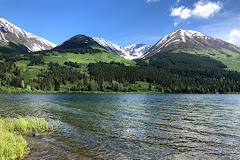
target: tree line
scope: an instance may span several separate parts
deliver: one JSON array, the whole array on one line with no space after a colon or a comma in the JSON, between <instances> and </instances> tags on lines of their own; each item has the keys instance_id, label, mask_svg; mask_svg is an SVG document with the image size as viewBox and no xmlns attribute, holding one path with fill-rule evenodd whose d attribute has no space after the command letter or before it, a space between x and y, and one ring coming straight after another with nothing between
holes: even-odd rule
<instances>
[{"instance_id":1,"label":"tree line","mask_svg":"<svg viewBox=\"0 0 240 160\"><path fill-rule=\"evenodd\" d=\"M165 54L153 56L151 59L143 60L136 60L138 65L134 66L126 66L122 63L111 62L109 63L101 62L95 63L91 63L87 66L88 72L81 71L81 64L67 61L62 65L53 62L47 63L48 67L40 71L35 79L28 80L24 79L24 75L16 65L14 61L27 58L30 62L31 65L41 65L44 63L42 55L30 55L11 57L2 57L6 61L0 63L0 93L3 88L21 88L31 90L52 91L63 92L74 91L78 92L82 91L123 92L148 92L171 93L233 93L240 92L240 73L238 72L225 70L225 65L218 61L205 57L203 57L182 53L180 54Z\"/></svg>"}]
</instances>

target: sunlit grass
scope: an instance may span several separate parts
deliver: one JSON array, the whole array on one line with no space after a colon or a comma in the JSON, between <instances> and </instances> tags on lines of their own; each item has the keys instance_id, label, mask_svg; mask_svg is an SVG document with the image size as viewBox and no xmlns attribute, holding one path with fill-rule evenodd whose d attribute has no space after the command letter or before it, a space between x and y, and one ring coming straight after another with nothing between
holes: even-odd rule
<instances>
[{"instance_id":1,"label":"sunlit grass","mask_svg":"<svg viewBox=\"0 0 240 160\"><path fill-rule=\"evenodd\" d=\"M49 124L46 120L42 118L34 117L28 116L30 117L9 118L0 118L0 160L17 159L22 159L25 155L29 153L30 150L28 146L27 142L23 137L22 135L27 134L29 134L35 132L52 131L53 129L53 124Z\"/></svg>"}]
</instances>

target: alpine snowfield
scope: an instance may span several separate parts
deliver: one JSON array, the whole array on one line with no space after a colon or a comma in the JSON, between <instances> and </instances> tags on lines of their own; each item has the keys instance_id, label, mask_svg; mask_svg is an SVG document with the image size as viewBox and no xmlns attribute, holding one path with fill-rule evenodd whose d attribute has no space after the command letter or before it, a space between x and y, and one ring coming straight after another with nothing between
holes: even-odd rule
<instances>
[{"instance_id":1,"label":"alpine snowfield","mask_svg":"<svg viewBox=\"0 0 240 160\"><path fill-rule=\"evenodd\" d=\"M93 39L100 45L104 47L109 51L115 54L130 60L134 59L138 59L138 58L143 56L152 46L150 45L141 44L141 43L134 44L130 46L125 47L125 48L118 45L110 42L102 38L100 38L94 37Z\"/></svg>"}]
</instances>

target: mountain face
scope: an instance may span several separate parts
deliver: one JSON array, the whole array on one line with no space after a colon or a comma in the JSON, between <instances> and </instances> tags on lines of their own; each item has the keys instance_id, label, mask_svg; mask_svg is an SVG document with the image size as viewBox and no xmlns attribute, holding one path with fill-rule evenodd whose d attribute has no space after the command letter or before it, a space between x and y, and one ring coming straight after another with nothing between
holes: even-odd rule
<instances>
[{"instance_id":1,"label":"mountain face","mask_svg":"<svg viewBox=\"0 0 240 160\"><path fill-rule=\"evenodd\" d=\"M130 53L128 54L132 57L134 58L132 59L136 59L143 56L152 46L153 45L148 45L140 43L136 43L138 44L134 44L130 46L126 47L125 48L126 51Z\"/></svg>"},{"instance_id":2,"label":"mountain face","mask_svg":"<svg viewBox=\"0 0 240 160\"><path fill-rule=\"evenodd\" d=\"M129 54L128 53L126 50L124 50L126 49L116 44L110 42L102 38L100 38L94 37L93 39L100 45L107 49L108 51L114 54L124 57Z\"/></svg>"},{"instance_id":3,"label":"mountain face","mask_svg":"<svg viewBox=\"0 0 240 160\"><path fill-rule=\"evenodd\" d=\"M80 34L69 39L63 43L53 49L73 49L89 47L96 46L94 47L102 48L116 55L123 57L123 58L133 60L131 59L136 59L142 56L147 52L150 47L151 49L151 45L147 45L139 43L126 47L125 48L118 45L110 42L102 38L94 37L93 38Z\"/></svg>"},{"instance_id":4,"label":"mountain face","mask_svg":"<svg viewBox=\"0 0 240 160\"><path fill-rule=\"evenodd\" d=\"M197 52L195 53L202 52L206 52L210 54L210 55L219 54L224 54L227 56L232 56L227 53L231 52L240 53L240 48L234 45L219 39L216 39L208 36L196 31L186 30L179 29L170 34L169 34L164 37L151 48L142 58L147 58L152 56L158 53L169 52L169 51L192 52Z\"/></svg>"},{"instance_id":5,"label":"mountain face","mask_svg":"<svg viewBox=\"0 0 240 160\"><path fill-rule=\"evenodd\" d=\"M147 45L139 43L129 46L124 48L120 46L110 42L102 38L100 38L94 37L93 39L100 45L104 47L110 52L130 60L132 59L136 59L140 57L145 53L152 47L151 45Z\"/></svg>"},{"instance_id":6,"label":"mountain face","mask_svg":"<svg viewBox=\"0 0 240 160\"><path fill-rule=\"evenodd\" d=\"M48 50L54 48L56 45L44 39L27 32L20 28L16 26L11 23L0 17L0 43L3 45L0 45L2 48L4 43L5 48L11 48L11 45L15 44L15 45L19 46L23 46L27 47L29 51L33 51Z\"/></svg>"},{"instance_id":7,"label":"mountain face","mask_svg":"<svg viewBox=\"0 0 240 160\"><path fill-rule=\"evenodd\" d=\"M97 43L93 38L80 34L78 35L77 35L69 39L63 43L53 49L73 49L82 48L89 47L93 46L102 48L102 46Z\"/></svg>"}]
</instances>

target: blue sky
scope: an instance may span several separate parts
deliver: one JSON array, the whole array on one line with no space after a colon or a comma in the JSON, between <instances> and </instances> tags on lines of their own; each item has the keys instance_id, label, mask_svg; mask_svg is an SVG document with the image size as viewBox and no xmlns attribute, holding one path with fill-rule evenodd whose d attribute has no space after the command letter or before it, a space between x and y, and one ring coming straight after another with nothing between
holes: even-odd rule
<instances>
[{"instance_id":1,"label":"blue sky","mask_svg":"<svg viewBox=\"0 0 240 160\"><path fill-rule=\"evenodd\" d=\"M240 45L240 0L0 0L0 16L21 28L36 35L44 38L56 44L59 44L77 34L84 34L93 37L100 37L124 47L139 42L149 44L154 44L164 36L179 28L189 30L196 30L213 37L222 39L238 45Z\"/></svg>"}]
</instances>

